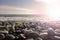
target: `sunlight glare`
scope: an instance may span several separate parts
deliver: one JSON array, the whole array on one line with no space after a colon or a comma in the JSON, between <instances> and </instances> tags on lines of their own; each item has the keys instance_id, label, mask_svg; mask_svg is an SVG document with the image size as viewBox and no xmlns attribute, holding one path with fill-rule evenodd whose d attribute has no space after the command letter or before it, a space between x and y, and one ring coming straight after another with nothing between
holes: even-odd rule
<instances>
[{"instance_id":1,"label":"sunlight glare","mask_svg":"<svg viewBox=\"0 0 60 40\"><path fill-rule=\"evenodd\" d=\"M34 0L37 2L42 2L51 3L59 1L57 0Z\"/></svg>"}]
</instances>

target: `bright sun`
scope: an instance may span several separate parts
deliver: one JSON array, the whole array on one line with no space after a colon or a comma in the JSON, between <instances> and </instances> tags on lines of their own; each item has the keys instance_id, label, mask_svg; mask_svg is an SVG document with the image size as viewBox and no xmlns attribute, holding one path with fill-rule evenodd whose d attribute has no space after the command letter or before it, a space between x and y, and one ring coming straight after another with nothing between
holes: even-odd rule
<instances>
[{"instance_id":1,"label":"bright sun","mask_svg":"<svg viewBox=\"0 0 60 40\"><path fill-rule=\"evenodd\" d=\"M60 6L58 5L59 6L54 5L56 6L51 7L47 10L46 17L47 15L48 19L53 20L60 20Z\"/></svg>"},{"instance_id":2,"label":"bright sun","mask_svg":"<svg viewBox=\"0 0 60 40\"><path fill-rule=\"evenodd\" d=\"M34 0L37 2L43 2L47 3L46 13L43 13L47 15L45 15L48 19L49 20L54 20L52 21L60 20L60 1L58 0Z\"/></svg>"}]
</instances>

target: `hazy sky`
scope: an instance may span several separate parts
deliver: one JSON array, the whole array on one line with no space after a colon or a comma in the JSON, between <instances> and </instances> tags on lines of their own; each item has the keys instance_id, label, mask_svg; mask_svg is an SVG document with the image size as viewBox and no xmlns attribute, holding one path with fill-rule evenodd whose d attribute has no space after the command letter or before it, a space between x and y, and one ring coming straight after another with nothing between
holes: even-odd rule
<instances>
[{"instance_id":1,"label":"hazy sky","mask_svg":"<svg viewBox=\"0 0 60 40\"><path fill-rule=\"evenodd\" d=\"M35 5L35 2L32 0L0 0L0 5L3 6L10 6L21 7L31 7Z\"/></svg>"},{"instance_id":2,"label":"hazy sky","mask_svg":"<svg viewBox=\"0 0 60 40\"><path fill-rule=\"evenodd\" d=\"M5 14L3 13L8 14L40 14L47 15L45 14L55 13L59 12L60 13L59 9L60 11L60 1L58 0L0 0L0 14ZM52 11L51 12L51 10L52 10ZM58 10L58 11L57 12L57 10Z\"/></svg>"},{"instance_id":3,"label":"hazy sky","mask_svg":"<svg viewBox=\"0 0 60 40\"><path fill-rule=\"evenodd\" d=\"M45 3L42 2L37 2L36 0L0 0L0 14L4 14L5 13L5 14L10 14L11 13L12 14L13 13L13 14L17 14L18 13L18 14L35 14L36 12L38 13L39 10L41 11L44 11L44 7L43 6L45 6ZM42 10L38 9L41 8ZM38 8L38 7L40 7ZM43 13L41 12L41 13ZM42 6L42 7L41 7ZM37 11L38 10L38 11Z\"/></svg>"}]
</instances>

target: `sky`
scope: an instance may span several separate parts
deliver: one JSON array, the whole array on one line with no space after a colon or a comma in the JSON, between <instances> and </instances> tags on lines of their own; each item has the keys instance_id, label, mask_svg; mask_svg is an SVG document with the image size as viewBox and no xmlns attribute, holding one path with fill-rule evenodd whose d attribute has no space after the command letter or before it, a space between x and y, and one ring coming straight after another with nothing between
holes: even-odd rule
<instances>
[{"instance_id":1,"label":"sky","mask_svg":"<svg viewBox=\"0 0 60 40\"><path fill-rule=\"evenodd\" d=\"M46 17L54 19L52 18L57 19L60 17L60 0L0 0L0 14L35 14L39 15L43 17L43 16Z\"/></svg>"},{"instance_id":2,"label":"sky","mask_svg":"<svg viewBox=\"0 0 60 40\"><path fill-rule=\"evenodd\" d=\"M11 14L10 13L12 14L16 14L19 13L17 14L24 13L22 14L27 13L33 14L32 13L33 10L31 9L35 6L36 6L34 1L32 0L0 0L0 13L5 14L3 13L7 14Z\"/></svg>"},{"instance_id":3,"label":"sky","mask_svg":"<svg viewBox=\"0 0 60 40\"><path fill-rule=\"evenodd\" d=\"M35 13L38 13L39 10L41 11L44 11L44 9L43 6L45 6L45 3L42 2L38 2L36 0L0 0L0 14L35 14ZM40 10L39 8L42 8L42 10ZM38 8L38 7L40 7ZM42 13L42 12L41 12Z\"/></svg>"}]
</instances>

